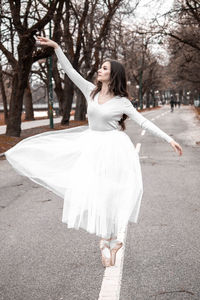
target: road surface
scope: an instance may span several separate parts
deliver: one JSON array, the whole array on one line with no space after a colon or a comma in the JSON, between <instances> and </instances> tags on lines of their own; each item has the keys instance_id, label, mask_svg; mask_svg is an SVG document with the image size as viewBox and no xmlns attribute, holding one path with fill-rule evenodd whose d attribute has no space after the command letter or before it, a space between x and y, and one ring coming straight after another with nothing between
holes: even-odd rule
<instances>
[{"instance_id":1,"label":"road surface","mask_svg":"<svg viewBox=\"0 0 200 300\"><path fill-rule=\"evenodd\" d=\"M122 266L122 281L119 287L120 293L120 300L186 300L200 299L200 200L199 174L200 160L200 147L196 142L200 141L199 130L199 123L195 118L194 110L190 107L175 108L172 114L168 105L159 109L143 113L145 116L174 138L183 147L183 156L179 157L168 143L142 130L137 124L131 121L127 121L127 132L136 146L141 144L139 154L142 168L144 191L138 223L128 225L124 255L124 262ZM98 300L104 278L104 269L101 264L99 245L99 238L83 230L67 229L66 224L61 223L63 200L47 190L23 177L19 176L5 160L0 160L0 238L1 242L0 253L0 300ZM115 296L110 295L104 299L115 300Z\"/></svg>"}]
</instances>

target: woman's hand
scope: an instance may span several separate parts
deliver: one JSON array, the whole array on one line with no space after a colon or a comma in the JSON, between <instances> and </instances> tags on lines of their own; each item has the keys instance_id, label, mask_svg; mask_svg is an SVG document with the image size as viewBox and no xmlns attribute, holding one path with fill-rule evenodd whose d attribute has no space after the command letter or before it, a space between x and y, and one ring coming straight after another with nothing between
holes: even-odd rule
<instances>
[{"instance_id":1,"label":"woman's hand","mask_svg":"<svg viewBox=\"0 0 200 300\"><path fill-rule=\"evenodd\" d=\"M171 147L172 146L176 153L177 152L178 152L180 156L181 156L183 152L181 147L178 143L173 140L173 141L170 142Z\"/></svg>"},{"instance_id":2,"label":"woman's hand","mask_svg":"<svg viewBox=\"0 0 200 300\"><path fill-rule=\"evenodd\" d=\"M53 47L55 49L59 47L57 43L52 40L49 39L44 37L38 36L37 37L36 41L37 45L41 45Z\"/></svg>"}]
</instances>

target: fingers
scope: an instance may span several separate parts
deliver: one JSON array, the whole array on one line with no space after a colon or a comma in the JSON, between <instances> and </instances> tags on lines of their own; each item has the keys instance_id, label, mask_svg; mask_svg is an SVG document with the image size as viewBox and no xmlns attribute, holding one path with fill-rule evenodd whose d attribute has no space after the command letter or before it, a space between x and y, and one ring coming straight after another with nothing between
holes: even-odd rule
<instances>
[{"instance_id":1,"label":"fingers","mask_svg":"<svg viewBox=\"0 0 200 300\"><path fill-rule=\"evenodd\" d=\"M37 37L38 40L47 42L50 41L49 39L44 37L38 36Z\"/></svg>"},{"instance_id":2,"label":"fingers","mask_svg":"<svg viewBox=\"0 0 200 300\"><path fill-rule=\"evenodd\" d=\"M179 152L180 150L180 155L184 154L183 153L182 148L180 148Z\"/></svg>"},{"instance_id":3,"label":"fingers","mask_svg":"<svg viewBox=\"0 0 200 300\"><path fill-rule=\"evenodd\" d=\"M177 144L174 140L172 144L171 144L175 151L175 152L179 153L180 157L181 156L183 152L181 147L178 143Z\"/></svg>"},{"instance_id":4,"label":"fingers","mask_svg":"<svg viewBox=\"0 0 200 300\"><path fill-rule=\"evenodd\" d=\"M36 37L36 45L38 46L42 46L40 45L45 46L52 46L53 41L45 37L37 36Z\"/></svg>"},{"instance_id":5,"label":"fingers","mask_svg":"<svg viewBox=\"0 0 200 300\"><path fill-rule=\"evenodd\" d=\"M39 39L45 39L45 37L39 36L36 37Z\"/></svg>"},{"instance_id":6,"label":"fingers","mask_svg":"<svg viewBox=\"0 0 200 300\"><path fill-rule=\"evenodd\" d=\"M183 151L182 152L182 148L178 143L177 145L180 155L182 155Z\"/></svg>"},{"instance_id":7,"label":"fingers","mask_svg":"<svg viewBox=\"0 0 200 300\"><path fill-rule=\"evenodd\" d=\"M180 145L176 145L177 151L178 152L179 152L180 157L182 154L182 149Z\"/></svg>"}]
</instances>

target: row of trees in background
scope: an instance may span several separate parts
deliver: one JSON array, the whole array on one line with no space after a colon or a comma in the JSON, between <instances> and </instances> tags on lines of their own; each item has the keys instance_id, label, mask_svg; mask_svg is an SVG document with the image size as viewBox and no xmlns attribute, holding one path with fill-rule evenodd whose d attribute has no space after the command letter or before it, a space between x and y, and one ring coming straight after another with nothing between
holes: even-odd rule
<instances>
[{"instance_id":1,"label":"row of trees in background","mask_svg":"<svg viewBox=\"0 0 200 300\"><path fill-rule=\"evenodd\" d=\"M22 106L24 101L27 119L33 119L33 110L31 90L31 83L37 81L48 88L48 75L47 58L53 54L53 68L54 90L59 103L59 110L62 117L62 124L68 124L74 96L76 94L76 101L75 120L84 120L86 113L86 103L84 97L63 72L58 69L57 60L53 50L49 47L41 48L35 47L34 35L37 34L48 37L48 22L52 20L53 33L52 37L63 49L75 69L83 75L87 80L94 81L99 66L106 57L122 60L126 67L130 95L134 98L141 98L145 95L147 108L150 104L150 98L155 99L155 91L168 90L181 90L183 86L199 92L198 84L200 80L198 71L199 59L199 5L197 0L176 0L173 9L165 15L166 21L160 25L155 19L150 28L138 27L136 23L131 25L127 23L128 16L133 15L140 1L136 0L130 5L128 0L86 0L82 1L70 0L34 1L8 1L0 0L0 50L1 54L0 69L0 82L1 96L3 101L5 118L7 125L7 135L19 136L21 131L21 120ZM152 52L152 46L159 41L168 44L170 51L170 61L168 65L159 63L165 59ZM164 94L159 92L161 100Z\"/></svg>"},{"instance_id":2,"label":"row of trees in background","mask_svg":"<svg viewBox=\"0 0 200 300\"><path fill-rule=\"evenodd\" d=\"M162 34L165 33L168 37L168 50L170 54L170 62L166 70L170 76L170 82L172 87L176 90L181 90L188 91L189 94L193 94L193 97L197 99L200 93L200 71L199 73L200 65L200 4L199 0L175 0L173 9L166 15L168 22L161 29Z\"/></svg>"},{"instance_id":3,"label":"row of trees in background","mask_svg":"<svg viewBox=\"0 0 200 300\"><path fill-rule=\"evenodd\" d=\"M97 70L102 58L107 38L110 34L111 24L116 13L124 14L133 11L126 0L107 0L103 1L99 0L94 1L90 0L81 1L61 0L52 0L47 5L47 1L8 1L0 0L1 14L1 24L0 49L3 54L3 58L1 62L2 69L1 74L11 77L12 92L9 102L9 114L6 109L8 101L5 93L4 80L1 80L1 90L3 99L5 115L7 123L6 135L19 136L21 131L21 117L24 95L26 88L30 91L29 86L29 82L31 74L37 74L46 84L48 80L46 64L43 66L42 61L54 53L52 48L39 49L35 47L35 43L34 36L36 33L44 36L48 35L47 25L51 19L53 22L53 39L65 49L73 67L89 80L91 80ZM74 93L74 85L68 80L67 76L60 73L57 68L56 59L54 54L53 74L55 86L55 90L60 106L60 111L63 117L62 124L68 124L72 101ZM82 119L85 117L86 105L82 95L77 91L79 94L76 109L76 119ZM32 118L31 105L27 105L26 106L28 115ZM40 68L35 67L35 62L40 62ZM31 104L31 97L26 97L30 104ZM135 0L135 6L137 6L137 0Z\"/></svg>"}]
</instances>

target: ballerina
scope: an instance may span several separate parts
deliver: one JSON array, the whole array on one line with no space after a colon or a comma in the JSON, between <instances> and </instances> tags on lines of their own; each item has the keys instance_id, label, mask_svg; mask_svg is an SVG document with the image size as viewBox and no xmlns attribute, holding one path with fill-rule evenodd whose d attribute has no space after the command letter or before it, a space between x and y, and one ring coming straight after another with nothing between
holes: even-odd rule
<instances>
[{"instance_id":1,"label":"ballerina","mask_svg":"<svg viewBox=\"0 0 200 300\"><path fill-rule=\"evenodd\" d=\"M84 79L73 67L58 44L52 40L38 36L37 45L53 47L60 63L66 74L83 93L87 101L88 126L80 126L76 128L62 130L53 132L49 131L23 140L5 153L6 158L21 175L27 176L35 182L47 188L64 199L62 222L67 224L68 228L83 229L90 233L101 237L100 244L101 256L103 267L115 266L116 254L123 244L118 238L117 233L128 225L128 221L137 223L143 191L143 184L139 156L132 141L124 131L126 118L128 117L153 134L168 142L176 152L182 155L182 148L177 142L136 110L128 98L125 70L121 63L111 60L105 60L98 72L96 85Z\"/></svg>"}]
</instances>

